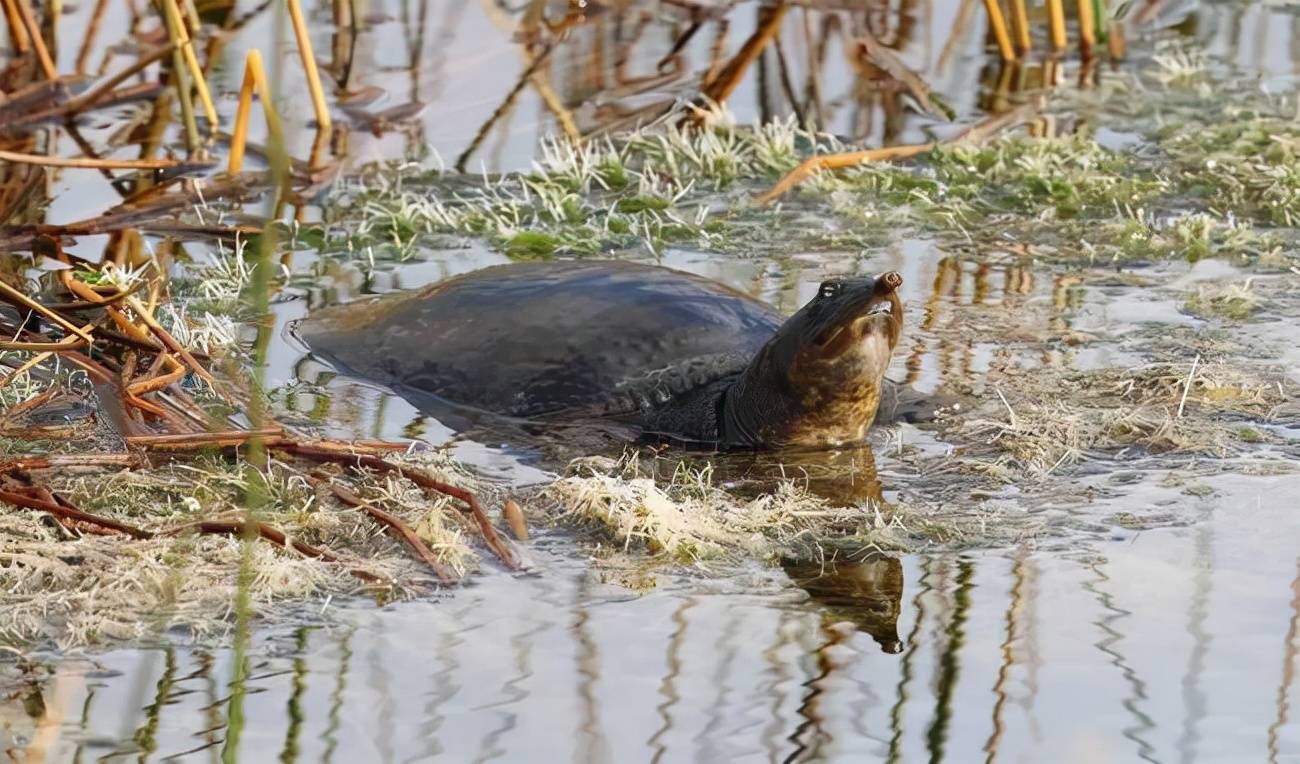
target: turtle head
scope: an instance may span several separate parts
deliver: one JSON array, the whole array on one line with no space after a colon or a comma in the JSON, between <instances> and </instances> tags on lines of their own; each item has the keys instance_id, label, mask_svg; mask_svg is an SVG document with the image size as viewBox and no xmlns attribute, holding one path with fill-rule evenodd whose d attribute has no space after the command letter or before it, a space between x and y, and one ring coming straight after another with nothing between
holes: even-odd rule
<instances>
[{"instance_id":1,"label":"turtle head","mask_svg":"<svg viewBox=\"0 0 1300 764\"><path fill-rule=\"evenodd\" d=\"M901 332L903 305L896 291L903 281L899 273L889 272L876 277L835 278L822 283L816 296L788 319L751 362L734 388L727 395L722 412L726 439L758 445L824 447L863 441L876 413L880 399L882 381Z\"/></svg>"}]
</instances>

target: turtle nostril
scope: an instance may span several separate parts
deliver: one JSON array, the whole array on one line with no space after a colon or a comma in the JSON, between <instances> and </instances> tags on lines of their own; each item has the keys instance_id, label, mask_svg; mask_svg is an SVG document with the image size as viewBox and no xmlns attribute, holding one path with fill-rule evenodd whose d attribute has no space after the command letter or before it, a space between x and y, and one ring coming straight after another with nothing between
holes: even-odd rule
<instances>
[{"instance_id":1,"label":"turtle nostril","mask_svg":"<svg viewBox=\"0 0 1300 764\"><path fill-rule=\"evenodd\" d=\"M881 278L885 285L891 290L897 289L902 283L902 278L900 274L896 272L887 272Z\"/></svg>"}]
</instances>

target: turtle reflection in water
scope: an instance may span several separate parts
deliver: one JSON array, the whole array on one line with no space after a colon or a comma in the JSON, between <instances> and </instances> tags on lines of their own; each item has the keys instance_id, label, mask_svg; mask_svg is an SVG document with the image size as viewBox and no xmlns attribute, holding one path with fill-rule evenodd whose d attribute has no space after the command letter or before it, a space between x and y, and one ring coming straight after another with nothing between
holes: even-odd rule
<instances>
[{"instance_id":1,"label":"turtle reflection in water","mask_svg":"<svg viewBox=\"0 0 1300 764\"><path fill-rule=\"evenodd\" d=\"M793 582L809 593L814 601L825 607L827 621L847 620L872 637L885 653L898 654L904 648L897 629L903 591L903 572L901 562L896 558L881 554L871 554L860 560L843 560L823 562L787 561L782 565Z\"/></svg>"},{"instance_id":2,"label":"turtle reflection in water","mask_svg":"<svg viewBox=\"0 0 1300 764\"><path fill-rule=\"evenodd\" d=\"M824 281L815 297L789 318L745 294L699 276L660 267L617 261L516 263L479 270L414 292L347 304L315 313L297 328L314 353L346 373L388 386L426 412L454 425L458 417L487 413L517 420L563 424L599 422L620 428L630 439L667 441L709 449L827 448L863 442L881 404L884 375L902 328L898 273Z\"/></svg>"}]
</instances>

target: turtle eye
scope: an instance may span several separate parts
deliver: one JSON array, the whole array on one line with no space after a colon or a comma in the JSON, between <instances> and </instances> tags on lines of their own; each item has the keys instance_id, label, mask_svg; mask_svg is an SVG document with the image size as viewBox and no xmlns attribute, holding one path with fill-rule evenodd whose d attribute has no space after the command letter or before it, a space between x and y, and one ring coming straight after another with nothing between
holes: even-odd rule
<instances>
[{"instance_id":1,"label":"turtle eye","mask_svg":"<svg viewBox=\"0 0 1300 764\"><path fill-rule=\"evenodd\" d=\"M818 298L828 299L836 297L841 293L843 286L840 281L825 281L820 285Z\"/></svg>"}]
</instances>

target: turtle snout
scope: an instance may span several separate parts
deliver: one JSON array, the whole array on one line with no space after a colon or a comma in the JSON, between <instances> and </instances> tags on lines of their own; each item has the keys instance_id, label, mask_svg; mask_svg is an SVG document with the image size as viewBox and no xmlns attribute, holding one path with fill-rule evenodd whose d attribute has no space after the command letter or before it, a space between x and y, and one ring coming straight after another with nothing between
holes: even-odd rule
<instances>
[{"instance_id":1,"label":"turtle snout","mask_svg":"<svg viewBox=\"0 0 1300 764\"><path fill-rule=\"evenodd\" d=\"M890 271L881 276L881 281L888 290L891 291L898 289L902 284L902 278L899 273Z\"/></svg>"}]
</instances>

